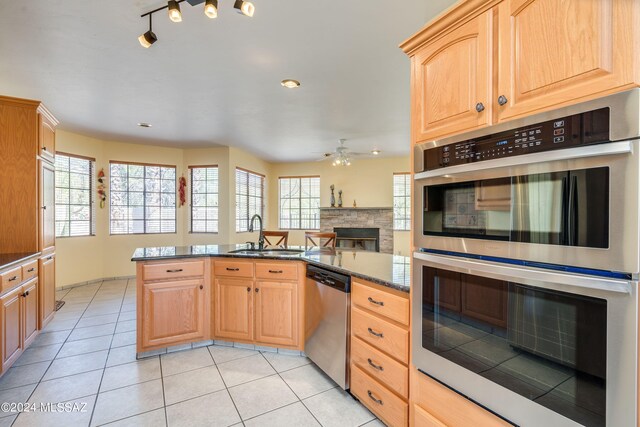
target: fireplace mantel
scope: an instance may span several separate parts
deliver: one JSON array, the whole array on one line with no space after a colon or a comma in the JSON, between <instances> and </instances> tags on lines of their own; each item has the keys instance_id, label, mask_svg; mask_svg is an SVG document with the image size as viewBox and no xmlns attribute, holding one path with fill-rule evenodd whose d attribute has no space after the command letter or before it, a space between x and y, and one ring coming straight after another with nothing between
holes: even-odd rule
<instances>
[{"instance_id":1,"label":"fireplace mantel","mask_svg":"<svg viewBox=\"0 0 640 427\"><path fill-rule=\"evenodd\" d=\"M320 232L333 232L335 227L358 228L379 228L379 246L380 252L387 253L393 253L393 207L321 207L320 210Z\"/></svg>"}]
</instances>

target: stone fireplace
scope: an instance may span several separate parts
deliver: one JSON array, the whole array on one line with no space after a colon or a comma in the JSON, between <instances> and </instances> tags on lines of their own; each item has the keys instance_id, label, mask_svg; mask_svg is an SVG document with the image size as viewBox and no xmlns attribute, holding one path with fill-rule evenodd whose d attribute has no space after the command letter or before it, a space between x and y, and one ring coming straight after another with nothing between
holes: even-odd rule
<instances>
[{"instance_id":1,"label":"stone fireplace","mask_svg":"<svg viewBox=\"0 0 640 427\"><path fill-rule=\"evenodd\" d=\"M370 208L365 207L361 208L332 208L320 208L320 232L336 232L338 236L336 246L359 249L378 251L385 253L393 253L393 209L376 207Z\"/></svg>"}]
</instances>

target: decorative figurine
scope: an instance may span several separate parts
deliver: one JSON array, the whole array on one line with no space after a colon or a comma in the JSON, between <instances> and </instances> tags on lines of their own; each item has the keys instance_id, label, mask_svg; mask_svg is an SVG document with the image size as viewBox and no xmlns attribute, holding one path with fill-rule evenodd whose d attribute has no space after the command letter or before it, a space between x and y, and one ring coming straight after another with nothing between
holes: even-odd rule
<instances>
[{"instance_id":1,"label":"decorative figurine","mask_svg":"<svg viewBox=\"0 0 640 427\"><path fill-rule=\"evenodd\" d=\"M338 207L342 207L342 190L339 190Z\"/></svg>"},{"instance_id":2,"label":"decorative figurine","mask_svg":"<svg viewBox=\"0 0 640 427\"><path fill-rule=\"evenodd\" d=\"M335 188L333 184L330 186L331 192L330 205L331 207L335 207L335 203L334 188Z\"/></svg>"},{"instance_id":3,"label":"decorative figurine","mask_svg":"<svg viewBox=\"0 0 640 427\"><path fill-rule=\"evenodd\" d=\"M357 206L356 201L354 198L353 204L353 208L356 208Z\"/></svg>"}]
</instances>

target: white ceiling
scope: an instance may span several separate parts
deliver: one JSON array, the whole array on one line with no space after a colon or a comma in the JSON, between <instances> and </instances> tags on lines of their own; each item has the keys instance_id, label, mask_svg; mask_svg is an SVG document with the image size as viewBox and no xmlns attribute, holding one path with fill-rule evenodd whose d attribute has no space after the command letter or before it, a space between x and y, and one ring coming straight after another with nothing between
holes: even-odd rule
<instances>
[{"instance_id":1,"label":"white ceiling","mask_svg":"<svg viewBox=\"0 0 640 427\"><path fill-rule=\"evenodd\" d=\"M139 15L166 3L156 0L0 0L0 94L43 100L61 122L61 128L99 138L182 147L226 145L244 148L267 160L292 161L311 160L336 147L338 138L347 138L350 150L367 152L379 147L385 155L405 155L409 149L409 60L397 45L455 1L451 0L254 0L256 11L253 19L235 13L232 0L220 0L218 19L208 20L200 7L182 3L183 23L170 22L165 11L154 14L153 29L159 39L149 50L141 47L136 38L148 28L148 20ZM299 79L303 86L292 91L279 86L283 78ZM138 127L137 122L150 122L154 127L147 129Z\"/></svg>"}]
</instances>

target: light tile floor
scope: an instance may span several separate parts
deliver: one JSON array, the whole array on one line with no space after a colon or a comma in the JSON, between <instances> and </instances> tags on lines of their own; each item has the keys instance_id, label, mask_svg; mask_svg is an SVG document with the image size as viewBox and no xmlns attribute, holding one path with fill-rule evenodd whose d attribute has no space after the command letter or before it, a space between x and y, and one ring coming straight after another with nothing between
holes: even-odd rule
<instances>
[{"instance_id":1,"label":"light tile floor","mask_svg":"<svg viewBox=\"0 0 640 427\"><path fill-rule=\"evenodd\" d=\"M0 426L118 426L228 426L235 425L258 426L380 426L384 425L358 402L340 388L305 357L288 355L272 352L216 345L160 355L138 361L135 357L135 279L107 281L58 292L57 298L67 302L32 345L0 380L0 402L37 404L44 403L64 403L75 411L25 411L21 413L0 410Z\"/></svg>"}]
</instances>

